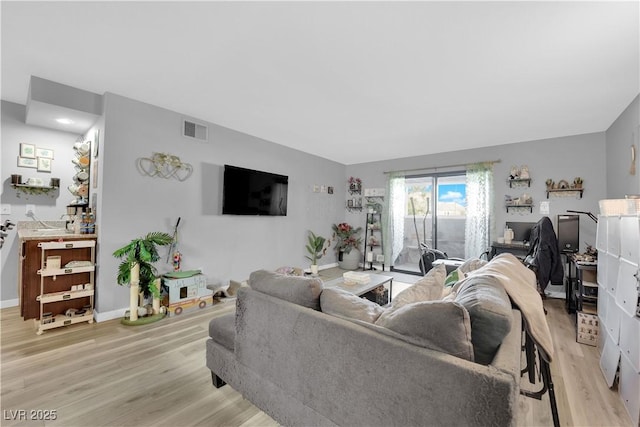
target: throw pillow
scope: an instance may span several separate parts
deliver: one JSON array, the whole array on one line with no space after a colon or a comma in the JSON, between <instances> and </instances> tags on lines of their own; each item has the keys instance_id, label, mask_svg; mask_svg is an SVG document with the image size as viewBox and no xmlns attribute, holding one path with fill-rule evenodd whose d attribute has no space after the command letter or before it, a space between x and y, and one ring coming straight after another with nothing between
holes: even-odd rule
<instances>
[{"instance_id":1,"label":"throw pillow","mask_svg":"<svg viewBox=\"0 0 640 427\"><path fill-rule=\"evenodd\" d=\"M389 329L408 338L409 342L434 350L450 354L471 361L475 360L471 339L471 327L469 315L463 306L454 302L432 301L424 301L405 305L397 309L388 309L379 317L375 324Z\"/></svg>"},{"instance_id":2,"label":"throw pillow","mask_svg":"<svg viewBox=\"0 0 640 427\"><path fill-rule=\"evenodd\" d=\"M259 270L251 273L248 283L250 287L257 291L306 307L319 310L320 306L319 300L323 287L321 279L308 277L294 276L289 276L266 270Z\"/></svg>"},{"instance_id":3,"label":"throw pillow","mask_svg":"<svg viewBox=\"0 0 640 427\"><path fill-rule=\"evenodd\" d=\"M488 263L488 261L477 258L471 258L467 260L457 268L466 275L467 275L471 272L476 270L480 268Z\"/></svg>"},{"instance_id":4,"label":"throw pillow","mask_svg":"<svg viewBox=\"0 0 640 427\"><path fill-rule=\"evenodd\" d=\"M431 301L441 298L443 291L444 283L446 275L446 266L442 264L432 268L424 277L408 288L400 292L392 301L392 308L396 309L404 305L421 301Z\"/></svg>"},{"instance_id":5,"label":"throw pillow","mask_svg":"<svg viewBox=\"0 0 640 427\"><path fill-rule=\"evenodd\" d=\"M504 338L510 332L512 320L512 309L510 300L503 287L498 280L492 277L479 272L469 276L456 286L455 301L465 307L469 314L471 322L471 336L476 362L484 365L491 363Z\"/></svg>"},{"instance_id":6,"label":"throw pillow","mask_svg":"<svg viewBox=\"0 0 640 427\"><path fill-rule=\"evenodd\" d=\"M287 275L298 276L302 276L305 274L304 273L302 269L297 267L292 267L284 266L275 270L276 273Z\"/></svg>"},{"instance_id":7,"label":"throw pillow","mask_svg":"<svg viewBox=\"0 0 640 427\"><path fill-rule=\"evenodd\" d=\"M320 300L321 311L330 315L344 317L350 319L363 321L369 323L374 323L385 310L379 305L364 298L360 297L341 289L337 289L327 288L321 293Z\"/></svg>"}]
</instances>

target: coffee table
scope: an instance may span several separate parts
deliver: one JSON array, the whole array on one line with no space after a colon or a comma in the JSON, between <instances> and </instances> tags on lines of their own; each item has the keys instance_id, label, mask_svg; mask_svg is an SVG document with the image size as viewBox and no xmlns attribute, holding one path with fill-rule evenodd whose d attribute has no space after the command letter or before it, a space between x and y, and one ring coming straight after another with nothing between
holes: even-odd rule
<instances>
[{"instance_id":1,"label":"coffee table","mask_svg":"<svg viewBox=\"0 0 640 427\"><path fill-rule=\"evenodd\" d=\"M387 276L380 274L369 274L370 279L369 283L363 284L346 284L343 278L341 277L328 281L324 282L323 285L326 288L335 288L343 290L358 296L360 296L384 284L389 283L389 302L391 302L392 288L393 277Z\"/></svg>"}]
</instances>

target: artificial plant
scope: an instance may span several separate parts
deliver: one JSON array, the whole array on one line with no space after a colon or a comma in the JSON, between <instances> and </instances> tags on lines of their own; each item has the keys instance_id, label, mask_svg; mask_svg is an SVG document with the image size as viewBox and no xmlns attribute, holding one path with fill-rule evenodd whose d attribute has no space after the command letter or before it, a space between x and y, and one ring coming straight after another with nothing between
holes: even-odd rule
<instances>
[{"instance_id":1,"label":"artificial plant","mask_svg":"<svg viewBox=\"0 0 640 427\"><path fill-rule=\"evenodd\" d=\"M310 260L312 265L317 265L317 261L325 255L328 247L329 242L323 236L317 235L309 229L308 242L305 247L310 256L304 256Z\"/></svg>"},{"instance_id":2,"label":"artificial plant","mask_svg":"<svg viewBox=\"0 0 640 427\"><path fill-rule=\"evenodd\" d=\"M332 226L336 239L336 243L335 248L338 253L342 252L347 254L351 252L352 249L358 249L362 243L362 238L358 236L362 232L362 227L355 228L347 223L339 223Z\"/></svg>"},{"instance_id":3,"label":"artificial plant","mask_svg":"<svg viewBox=\"0 0 640 427\"><path fill-rule=\"evenodd\" d=\"M123 247L114 251L113 256L120 259L124 258L119 267L117 279L118 284L123 285L127 285L131 283L132 276L131 271L136 265L139 265L139 288L145 297L153 296L159 298L160 292L155 283L157 275L157 271L153 264L160 259L156 246L165 246L172 243L173 237L166 233L160 232L150 232L145 237L135 239Z\"/></svg>"}]
</instances>

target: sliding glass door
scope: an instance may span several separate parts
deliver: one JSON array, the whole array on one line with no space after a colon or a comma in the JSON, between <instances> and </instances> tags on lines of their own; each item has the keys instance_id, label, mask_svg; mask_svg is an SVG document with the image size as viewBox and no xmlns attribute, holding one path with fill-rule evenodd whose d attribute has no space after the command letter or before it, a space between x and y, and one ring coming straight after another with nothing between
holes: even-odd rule
<instances>
[{"instance_id":1,"label":"sliding glass door","mask_svg":"<svg viewBox=\"0 0 640 427\"><path fill-rule=\"evenodd\" d=\"M393 231L397 235L402 235L402 248L392 261L392 270L421 274L419 264L421 252L421 244L425 244L427 248L435 249L445 252L449 257L464 258L465 254L465 226L467 210L466 185L466 176L464 172L456 173L420 175L421 176L405 176L404 181L404 197L396 197L391 203L403 203L402 210L397 206L392 207L395 212L403 211L403 219L396 221L403 228Z\"/></svg>"}]
</instances>

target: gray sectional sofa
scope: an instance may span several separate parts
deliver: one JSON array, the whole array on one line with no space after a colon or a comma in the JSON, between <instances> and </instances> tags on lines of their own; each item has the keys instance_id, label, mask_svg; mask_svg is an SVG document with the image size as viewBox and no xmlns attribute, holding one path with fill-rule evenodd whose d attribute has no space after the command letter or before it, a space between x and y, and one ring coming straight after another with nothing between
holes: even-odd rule
<instances>
[{"instance_id":1,"label":"gray sectional sofa","mask_svg":"<svg viewBox=\"0 0 640 427\"><path fill-rule=\"evenodd\" d=\"M358 426L515 425L518 404L522 334L520 312L513 309L503 289L498 293L467 282L466 289L458 289L452 304L454 317L429 322L430 335L435 327L437 337L462 333L462 339L475 340L480 336L467 330L471 324L478 331L484 327L491 336L495 328L485 321L473 319L473 313L489 300L489 310L480 309L493 314L505 308L495 309L496 301L508 310L508 325L488 363L474 361L473 349L470 356L438 350L441 343L422 337L408 337L403 330L394 330L391 321L386 328L375 323L321 312L324 288L320 279L284 276L260 270L251 275L248 287L239 289L235 314L214 318L209 325L210 338L206 345L206 363L217 387L228 384L282 425L301 426L329 425ZM416 303L403 307L407 311L422 304L423 308L428 303ZM441 307L443 302L430 302Z\"/></svg>"}]
</instances>

